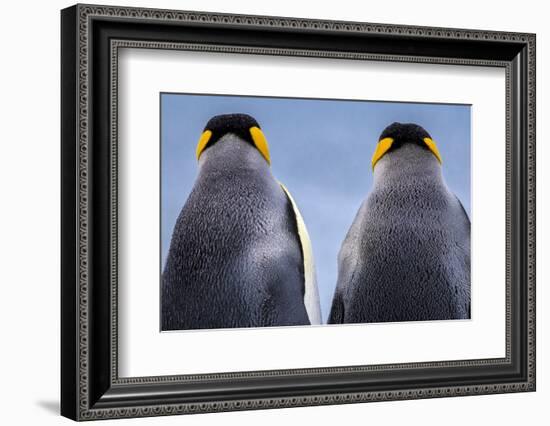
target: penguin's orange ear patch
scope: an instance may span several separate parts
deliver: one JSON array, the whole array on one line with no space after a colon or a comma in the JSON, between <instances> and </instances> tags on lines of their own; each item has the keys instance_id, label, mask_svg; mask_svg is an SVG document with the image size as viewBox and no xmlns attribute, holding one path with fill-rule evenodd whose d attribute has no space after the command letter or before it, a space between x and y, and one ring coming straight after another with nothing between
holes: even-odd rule
<instances>
[{"instance_id":1,"label":"penguin's orange ear patch","mask_svg":"<svg viewBox=\"0 0 550 426\"><path fill-rule=\"evenodd\" d=\"M250 133L253 140L254 144L269 164L270 164L270 156L268 144L264 134L259 127L254 126L250 128Z\"/></svg>"},{"instance_id":2,"label":"penguin's orange ear patch","mask_svg":"<svg viewBox=\"0 0 550 426\"><path fill-rule=\"evenodd\" d=\"M206 146L211 138L212 134L212 131L208 130L207 130L202 133L202 134L197 145L196 152L197 161L199 159Z\"/></svg>"},{"instance_id":3,"label":"penguin's orange ear patch","mask_svg":"<svg viewBox=\"0 0 550 426\"><path fill-rule=\"evenodd\" d=\"M440 163L441 165L442 163L442 159L437 147L436 143L430 138L427 137L423 139L423 140L431 152L433 153Z\"/></svg>"},{"instance_id":4,"label":"penguin's orange ear patch","mask_svg":"<svg viewBox=\"0 0 550 426\"><path fill-rule=\"evenodd\" d=\"M374 153L371 161L373 171L376 164L385 154L391 147L393 143L394 139L389 137L387 138L381 139L378 143Z\"/></svg>"}]
</instances>

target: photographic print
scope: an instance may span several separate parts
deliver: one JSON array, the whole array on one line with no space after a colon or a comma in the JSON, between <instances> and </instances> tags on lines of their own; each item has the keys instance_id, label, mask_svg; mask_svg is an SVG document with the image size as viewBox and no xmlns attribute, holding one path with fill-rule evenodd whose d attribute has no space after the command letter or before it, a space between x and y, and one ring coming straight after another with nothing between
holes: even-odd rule
<instances>
[{"instance_id":1,"label":"photographic print","mask_svg":"<svg viewBox=\"0 0 550 426\"><path fill-rule=\"evenodd\" d=\"M493 394L536 391L536 189L536 35L527 33L123 7L77 4L61 12L61 413L73 421Z\"/></svg>"},{"instance_id":2,"label":"photographic print","mask_svg":"<svg viewBox=\"0 0 550 426\"><path fill-rule=\"evenodd\" d=\"M161 196L160 267L161 331L259 327L297 326L470 319L470 171L471 105L459 104L422 103L238 96L202 94L160 93Z\"/></svg>"}]
</instances>

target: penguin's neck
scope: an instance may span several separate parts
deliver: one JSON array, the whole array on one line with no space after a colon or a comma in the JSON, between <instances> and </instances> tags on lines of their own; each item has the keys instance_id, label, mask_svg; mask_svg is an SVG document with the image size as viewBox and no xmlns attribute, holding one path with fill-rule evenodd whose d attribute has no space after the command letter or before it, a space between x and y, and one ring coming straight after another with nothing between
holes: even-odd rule
<instances>
[{"instance_id":1,"label":"penguin's neck","mask_svg":"<svg viewBox=\"0 0 550 426\"><path fill-rule=\"evenodd\" d=\"M374 171L374 186L385 186L397 182L414 182L416 186L424 184L430 186L442 182L442 172L440 163L434 155L428 150L414 144L405 144L399 148L386 154L376 165Z\"/></svg>"},{"instance_id":2,"label":"penguin's neck","mask_svg":"<svg viewBox=\"0 0 550 426\"><path fill-rule=\"evenodd\" d=\"M269 172L270 166L260 152L250 143L241 139L237 136L232 134L226 134L212 146L205 150L199 161L199 174L223 174L228 173L233 175L241 173L245 174L255 172L265 171Z\"/></svg>"}]
</instances>

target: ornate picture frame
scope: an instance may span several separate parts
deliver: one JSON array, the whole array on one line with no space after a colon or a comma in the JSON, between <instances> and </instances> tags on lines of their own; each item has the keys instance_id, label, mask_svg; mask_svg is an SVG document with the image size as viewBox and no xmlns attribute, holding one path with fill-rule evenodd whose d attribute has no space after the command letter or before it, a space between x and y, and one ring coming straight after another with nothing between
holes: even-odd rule
<instances>
[{"instance_id":1,"label":"ornate picture frame","mask_svg":"<svg viewBox=\"0 0 550 426\"><path fill-rule=\"evenodd\" d=\"M62 233L61 328L61 414L74 420L84 420L256 409L530 391L535 391L535 34L518 33L254 16L88 5L76 5L61 11L62 93L61 149ZM117 124L118 54L120 48L179 50L375 61L497 67L506 71L506 213L506 277L506 326L505 357L366 365L140 377L119 377L117 295L118 224Z\"/></svg>"}]
</instances>

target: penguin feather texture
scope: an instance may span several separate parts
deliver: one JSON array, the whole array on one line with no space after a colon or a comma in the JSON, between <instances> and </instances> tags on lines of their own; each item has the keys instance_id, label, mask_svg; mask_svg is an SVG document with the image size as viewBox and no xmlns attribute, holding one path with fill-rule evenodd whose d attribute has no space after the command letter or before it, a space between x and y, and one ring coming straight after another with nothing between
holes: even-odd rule
<instances>
[{"instance_id":1,"label":"penguin feather texture","mask_svg":"<svg viewBox=\"0 0 550 426\"><path fill-rule=\"evenodd\" d=\"M297 232L298 226L293 206L279 184L274 178L267 162L253 145L232 133L227 133L200 155L198 175L192 190L176 222L162 278L162 330L253 327L293 325L310 325L305 303L304 266L301 243Z\"/></svg>"},{"instance_id":2,"label":"penguin feather texture","mask_svg":"<svg viewBox=\"0 0 550 426\"><path fill-rule=\"evenodd\" d=\"M341 247L338 258L338 280L329 319L329 323L353 323L464 319L470 318L470 222L459 200L448 188L443 178L440 164L434 154L417 144L407 143L383 156L375 166L373 189L361 206Z\"/></svg>"}]
</instances>

